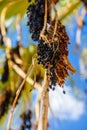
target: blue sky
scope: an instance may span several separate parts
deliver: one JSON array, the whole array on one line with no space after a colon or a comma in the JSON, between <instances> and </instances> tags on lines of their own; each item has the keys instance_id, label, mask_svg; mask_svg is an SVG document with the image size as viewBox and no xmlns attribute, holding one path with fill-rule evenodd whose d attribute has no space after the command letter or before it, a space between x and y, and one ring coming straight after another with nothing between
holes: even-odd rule
<instances>
[{"instance_id":1,"label":"blue sky","mask_svg":"<svg viewBox=\"0 0 87 130\"><path fill-rule=\"evenodd\" d=\"M56 129L55 124L53 128L55 130L87 130L87 115L83 115L81 118L76 121L72 121L66 120L68 121L63 120L65 121L60 121L56 119L57 120L55 120L58 126L57 127ZM53 122L54 122L54 120L50 120ZM51 126L53 123L51 124L50 122Z\"/></svg>"},{"instance_id":2,"label":"blue sky","mask_svg":"<svg viewBox=\"0 0 87 130\"><path fill-rule=\"evenodd\" d=\"M87 83L83 77L82 79L82 76L80 74L80 68L79 61L81 53L81 50L78 50L76 54L74 53L74 49L76 45L76 37L77 25L76 20L74 16L73 15L70 21L71 22L66 25L66 29L70 39L71 44L69 46L69 58L73 66L74 66L77 71L75 75L73 76L71 76L74 81L74 85L79 89L80 89L84 96L84 94L85 89L87 89ZM87 110L87 105L86 103L85 106L84 113L76 120L69 120L71 119L63 120L57 119L54 121L58 122L57 125L58 123L58 128L55 128L55 124L54 126L54 130L87 130L87 115L86 108ZM84 26L82 30L81 43L81 49L86 48L87 50L87 25L85 25L85 28ZM84 98L82 99L83 103L85 99L86 101L87 104L87 97L86 95L84 100ZM51 123L49 124L53 125L54 120L52 120L51 118L52 124ZM87 15L86 13L85 21L87 21ZM77 107L77 105L73 106L76 107ZM84 39L84 35L86 36ZM78 111L80 111L79 108ZM69 85L69 82L68 83Z\"/></svg>"}]
</instances>

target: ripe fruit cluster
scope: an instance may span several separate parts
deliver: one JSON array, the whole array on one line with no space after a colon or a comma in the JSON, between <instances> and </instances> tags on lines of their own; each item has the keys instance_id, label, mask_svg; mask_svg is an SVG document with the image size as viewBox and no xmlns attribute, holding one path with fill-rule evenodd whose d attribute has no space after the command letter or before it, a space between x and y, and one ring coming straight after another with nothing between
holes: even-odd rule
<instances>
[{"instance_id":1,"label":"ripe fruit cluster","mask_svg":"<svg viewBox=\"0 0 87 130\"><path fill-rule=\"evenodd\" d=\"M65 30L65 27L59 22L61 21L58 21L57 26L56 34L53 36L54 29L55 23L55 21L52 21L48 30L47 41L40 40L37 48L38 59L38 63L43 65L45 69L46 68L47 69L47 73L49 81L50 86L52 89L52 85L56 86L57 82L61 87L64 83L64 79L68 76L68 70L69 70L73 73L75 72L73 68L69 62L67 57L68 55L68 47L69 39ZM54 87L53 88L54 90Z\"/></svg>"},{"instance_id":2,"label":"ripe fruit cluster","mask_svg":"<svg viewBox=\"0 0 87 130\"><path fill-rule=\"evenodd\" d=\"M31 35L31 36L34 41L38 41L39 39L41 29L42 30L44 22L44 0L36 0L34 4L30 5L27 10L28 22L29 28Z\"/></svg>"},{"instance_id":3,"label":"ripe fruit cluster","mask_svg":"<svg viewBox=\"0 0 87 130\"><path fill-rule=\"evenodd\" d=\"M57 11L55 11L55 17L54 20L51 20L51 16L50 14L51 10L51 6L49 6L48 1L53 2L49 4L52 5L53 3L53 7L55 6L56 2L59 2L56 0L37 0L34 5L31 5L28 9L28 16L29 20L28 24L30 28L30 32L32 33L32 39L34 40L38 40L37 52L38 58L38 64L44 65L42 66L47 70L47 74L49 82L49 87L53 89L55 88L51 86L56 86L56 84L60 84L58 85L63 86L64 82L66 77L68 77L68 70L70 70L72 74L76 71L74 69L71 65L69 61L67 55L68 57L68 47L69 39L66 32L65 27L65 26L61 24L57 17ZM46 5L47 3L47 7ZM55 8L53 9L55 10Z\"/></svg>"}]
</instances>

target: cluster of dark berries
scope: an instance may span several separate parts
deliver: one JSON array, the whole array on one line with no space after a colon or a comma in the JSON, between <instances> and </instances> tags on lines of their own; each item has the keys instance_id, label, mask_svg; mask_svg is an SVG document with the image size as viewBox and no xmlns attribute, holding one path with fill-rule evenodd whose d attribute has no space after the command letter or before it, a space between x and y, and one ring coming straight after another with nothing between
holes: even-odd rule
<instances>
[{"instance_id":1,"label":"cluster of dark berries","mask_svg":"<svg viewBox=\"0 0 87 130\"><path fill-rule=\"evenodd\" d=\"M50 86L51 88L53 84L55 87L56 83L56 79L55 78L56 76L54 72L54 69L56 65L57 60L61 59L60 58L60 51L58 48L57 50L58 44L59 43L55 42L48 44L44 41L42 40L40 40L37 48L38 62L38 64L42 64L43 65L46 70L47 68L47 75L51 74L50 75Z\"/></svg>"},{"instance_id":2,"label":"cluster of dark berries","mask_svg":"<svg viewBox=\"0 0 87 130\"><path fill-rule=\"evenodd\" d=\"M72 74L73 73L75 72L74 68L71 65L68 59L68 47L69 39L66 32L64 24L63 26L60 21L59 22L57 18L58 16L56 15L57 9L55 12L55 16L54 20L51 20L51 16L50 14L52 7L54 7L57 2L59 2L59 0L46 0L48 1L42 0L35 0L35 2L33 5L29 6L27 13L29 20L28 24L30 28L30 31L32 39L38 41L37 51L38 59L38 64L44 65L42 66L47 70L47 74L49 82L49 87L54 90L55 87L52 87L57 85L55 84L60 84L58 85L63 86L64 82L66 77L68 77L68 70L70 70ZM53 3L53 6L48 6L51 5L52 5ZM41 32L41 36L40 34Z\"/></svg>"},{"instance_id":3,"label":"cluster of dark berries","mask_svg":"<svg viewBox=\"0 0 87 130\"><path fill-rule=\"evenodd\" d=\"M57 26L56 34L53 36L54 31L55 21L54 21L50 23L50 26L48 30L47 41L41 40L39 40L39 43L37 48L38 60L38 64L42 64L45 69L47 69L47 73L49 81L49 87L53 89L53 90L56 88L51 86L56 86L56 84L60 84L58 85L63 86L65 78L68 76L68 70L69 70L73 73L75 72L74 68L73 68L68 60L67 55L68 57L68 47L69 39L66 32L64 25L61 24L59 20Z\"/></svg>"},{"instance_id":4,"label":"cluster of dark berries","mask_svg":"<svg viewBox=\"0 0 87 130\"><path fill-rule=\"evenodd\" d=\"M1 96L0 94L0 117L2 117L7 110L8 109L8 105L10 101L11 94L11 90L5 90Z\"/></svg>"},{"instance_id":5,"label":"cluster of dark berries","mask_svg":"<svg viewBox=\"0 0 87 130\"><path fill-rule=\"evenodd\" d=\"M87 8L87 0L81 0L84 4Z\"/></svg>"},{"instance_id":6,"label":"cluster of dark berries","mask_svg":"<svg viewBox=\"0 0 87 130\"><path fill-rule=\"evenodd\" d=\"M48 44L44 41L43 40L39 40L39 43L37 49L37 53L39 57L38 58L38 64L42 64L46 69L49 68L50 65L53 64L55 65L55 60L54 62L55 57L57 59L59 59L60 52L58 49L55 53L55 56L54 53L55 49L57 45L56 41L55 43ZM52 58L53 56L54 54L54 58Z\"/></svg>"},{"instance_id":7,"label":"cluster of dark berries","mask_svg":"<svg viewBox=\"0 0 87 130\"><path fill-rule=\"evenodd\" d=\"M21 116L21 117L23 120L23 122L21 126L20 125L20 130L27 130L25 129L30 130L31 130L32 126L31 120L32 116L32 114L31 110L28 110L27 114L25 111Z\"/></svg>"},{"instance_id":8,"label":"cluster of dark berries","mask_svg":"<svg viewBox=\"0 0 87 130\"><path fill-rule=\"evenodd\" d=\"M31 34L31 38L35 41L38 41L39 39L40 33L43 27L44 21L44 0L36 0L34 4L30 5L27 10L28 21L29 29Z\"/></svg>"},{"instance_id":9,"label":"cluster of dark berries","mask_svg":"<svg viewBox=\"0 0 87 130\"><path fill-rule=\"evenodd\" d=\"M9 74L9 73L8 60L6 59L4 66L4 71L2 75L1 81L4 82L6 82L8 80Z\"/></svg>"}]
</instances>

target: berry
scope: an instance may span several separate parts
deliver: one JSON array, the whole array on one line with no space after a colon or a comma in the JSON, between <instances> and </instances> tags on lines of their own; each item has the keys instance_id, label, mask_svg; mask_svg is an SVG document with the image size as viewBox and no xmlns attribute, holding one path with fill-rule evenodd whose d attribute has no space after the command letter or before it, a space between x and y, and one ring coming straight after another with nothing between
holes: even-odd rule
<instances>
[{"instance_id":1,"label":"berry","mask_svg":"<svg viewBox=\"0 0 87 130\"><path fill-rule=\"evenodd\" d=\"M66 92L67 91L63 90L63 94L66 94Z\"/></svg>"}]
</instances>

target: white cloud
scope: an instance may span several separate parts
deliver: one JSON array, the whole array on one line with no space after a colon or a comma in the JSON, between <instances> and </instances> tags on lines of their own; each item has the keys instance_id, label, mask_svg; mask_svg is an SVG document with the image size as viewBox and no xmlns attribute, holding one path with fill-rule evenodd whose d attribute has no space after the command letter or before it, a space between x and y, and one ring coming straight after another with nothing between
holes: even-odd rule
<instances>
[{"instance_id":1,"label":"white cloud","mask_svg":"<svg viewBox=\"0 0 87 130\"><path fill-rule=\"evenodd\" d=\"M69 87L65 87L66 92L65 96L62 91L63 91L62 88L61 88L57 86L55 91L50 91L50 105L54 114L55 117L60 119L61 120L65 120L63 119L70 120L75 120L79 119L82 114L84 114L85 110L85 105L84 101L80 100L75 97L71 91L73 90ZM52 115L52 114L49 110L49 119Z\"/></svg>"}]
</instances>

